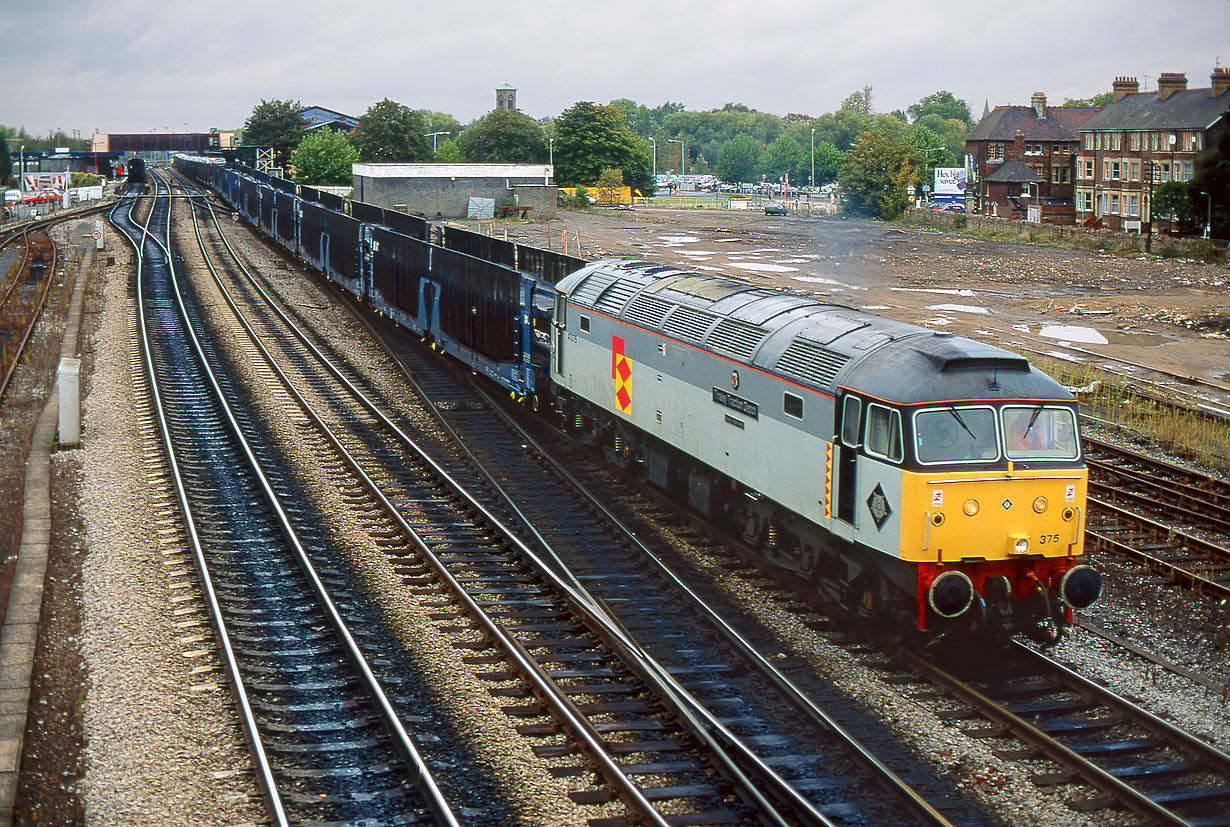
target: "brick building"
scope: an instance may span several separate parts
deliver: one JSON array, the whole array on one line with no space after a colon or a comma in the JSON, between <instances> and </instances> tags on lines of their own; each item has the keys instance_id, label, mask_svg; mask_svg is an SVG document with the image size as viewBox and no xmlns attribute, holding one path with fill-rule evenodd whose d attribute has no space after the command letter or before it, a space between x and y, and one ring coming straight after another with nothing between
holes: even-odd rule
<instances>
[{"instance_id":1,"label":"brick building","mask_svg":"<svg viewBox=\"0 0 1230 827\"><path fill-rule=\"evenodd\" d=\"M1100 111L1096 108L1048 106L1045 93L1033 94L1030 106L999 106L985 115L966 137L966 212L1009 218L1023 218L1032 204L1041 207L1041 220L1050 223L1070 223L1073 214L1075 155L1079 146L1081 126Z\"/></svg>"},{"instance_id":2,"label":"brick building","mask_svg":"<svg viewBox=\"0 0 1230 827\"><path fill-rule=\"evenodd\" d=\"M1185 73L1161 73L1155 92L1140 92L1136 78L1122 77L1114 79L1112 103L1081 126L1081 145L1077 156L1076 217L1085 226L1124 231L1147 231L1151 212L1149 208L1155 188L1171 181L1191 181L1196 159L1215 144L1230 127L1230 69L1218 67L1211 73L1211 87L1188 89ZM1153 216L1154 229L1170 230L1170 223L1162 216Z\"/></svg>"}]
</instances>

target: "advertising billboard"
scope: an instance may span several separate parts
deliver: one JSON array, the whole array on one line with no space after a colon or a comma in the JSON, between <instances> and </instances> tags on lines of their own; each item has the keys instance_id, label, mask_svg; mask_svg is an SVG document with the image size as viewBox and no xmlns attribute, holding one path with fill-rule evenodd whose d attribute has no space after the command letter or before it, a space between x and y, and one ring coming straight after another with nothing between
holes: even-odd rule
<instances>
[{"instance_id":1,"label":"advertising billboard","mask_svg":"<svg viewBox=\"0 0 1230 827\"><path fill-rule=\"evenodd\" d=\"M23 201L41 201L64 200L70 183L70 172L54 172L26 171L21 176L21 185L23 192Z\"/></svg>"},{"instance_id":2,"label":"advertising billboard","mask_svg":"<svg viewBox=\"0 0 1230 827\"><path fill-rule=\"evenodd\" d=\"M966 181L966 169L958 167L942 168L937 167L934 171L934 183L933 196L935 201L944 202L963 203L965 195Z\"/></svg>"}]
</instances>

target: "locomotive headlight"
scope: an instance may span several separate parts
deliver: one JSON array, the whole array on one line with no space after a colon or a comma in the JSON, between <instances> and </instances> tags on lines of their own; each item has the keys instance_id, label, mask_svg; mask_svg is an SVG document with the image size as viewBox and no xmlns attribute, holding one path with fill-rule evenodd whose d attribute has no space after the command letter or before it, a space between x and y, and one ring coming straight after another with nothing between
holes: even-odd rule
<instances>
[{"instance_id":1,"label":"locomotive headlight","mask_svg":"<svg viewBox=\"0 0 1230 827\"><path fill-rule=\"evenodd\" d=\"M1013 551L1017 554L1024 554L1028 552L1029 546L1029 538L1018 538L1013 545Z\"/></svg>"},{"instance_id":2,"label":"locomotive headlight","mask_svg":"<svg viewBox=\"0 0 1230 827\"><path fill-rule=\"evenodd\" d=\"M968 516L972 517L979 513L980 506L977 500L971 499L965 502L963 506L963 512Z\"/></svg>"},{"instance_id":3,"label":"locomotive headlight","mask_svg":"<svg viewBox=\"0 0 1230 827\"><path fill-rule=\"evenodd\" d=\"M1033 508L1036 513L1042 514L1048 509L1048 502L1045 497L1039 496L1033 502Z\"/></svg>"}]
</instances>

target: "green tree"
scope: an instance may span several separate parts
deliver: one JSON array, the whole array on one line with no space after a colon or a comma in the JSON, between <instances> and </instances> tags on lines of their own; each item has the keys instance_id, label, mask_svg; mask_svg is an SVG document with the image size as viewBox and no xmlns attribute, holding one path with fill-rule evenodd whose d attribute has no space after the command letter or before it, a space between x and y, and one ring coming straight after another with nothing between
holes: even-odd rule
<instances>
[{"instance_id":1,"label":"green tree","mask_svg":"<svg viewBox=\"0 0 1230 827\"><path fill-rule=\"evenodd\" d=\"M286 167L290 153L302 140L306 132L304 122L304 108L298 101L262 100L245 122L242 139L244 146L272 146L275 166Z\"/></svg>"},{"instance_id":2,"label":"green tree","mask_svg":"<svg viewBox=\"0 0 1230 827\"><path fill-rule=\"evenodd\" d=\"M290 155L290 164L294 169L293 180L308 184L331 186L350 185L353 181L352 165L358 162L359 154L344 132L335 132L326 127L310 132Z\"/></svg>"},{"instance_id":3,"label":"green tree","mask_svg":"<svg viewBox=\"0 0 1230 827\"><path fill-rule=\"evenodd\" d=\"M786 135L781 135L772 143L766 147L762 157L763 168L771 180L781 180L788 174L795 183L805 183L810 167L810 157L809 150L805 150L792 138Z\"/></svg>"},{"instance_id":4,"label":"green tree","mask_svg":"<svg viewBox=\"0 0 1230 827\"><path fill-rule=\"evenodd\" d=\"M1097 94L1090 98L1077 99L1069 98L1065 99L1063 103L1064 107L1097 108L1104 107L1113 102L1113 92L1108 91Z\"/></svg>"},{"instance_id":5,"label":"green tree","mask_svg":"<svg viewBox=\"0 0 1230 827\"><path fill-rule=\"evenodd\" d=\"M880 121L860 139L856 146L846 153L839 176L845 210L851 214L888 219L896 218L903 213L908 202L907 188L915 179L917 150L904 134L904 128ZM900 124L899 120L888 116L891 121Z\"/></svg>"},{"instance_id":6,"label":"green tree","mask_svg":"<svg viewBox=\"0 0 1230 827\"><path fill-rule=\"evenodd\" d=\"M456 140L463 130L462 124L450 114L425 110L419 110L419 114L423 117L426 123L425 133L440 132L446 132L450 134L437 136L437 150L440 142L446 138ZM428 138L429 145L432 139Z\"/></svg>"},{"instance_id":7,"label":"green tree","mask_svg":"<svg viewBox=\"0 0 1230 827\"><path fill-rule=\"evenodd\" d=\"M464 130L457 144L468 161L495 163L541 163L547 161L548 153L546 134L541 126L528 116L513 110L495 109Z\"/></svg>"},{"instance_id":8,"label":"green tree","mask_svg":"<svg viewBox=\"0 0 1230 827\"><path fill-rule=\"evenodd\" d=\"M406 163L426 162L432 159L431 144L425 136L427 125L422 113L386 98L371 106L360 118L358 127L352 134L351 139L359 153L360 160L366 162Z\"/></svg>"},{"instance_id":9,"label":"green tree","mask_svg":"<svg viewBox=\"0 0 1230 827\"><path fill-rule=\"evenodd\" d=\"M465 160L464 155L456 141L449 139L439 141L435 154L435 162L440 163L461 163Z\"/></svg>"},{"instance_id":10,"label":"green tree","mask_svg":"<svg viewBox=\"0 0 1230 827\"><path fill-rule=\"evenodd\" d=\"M1188 232L1198 224L1192 201L1192 189L1186 182L1170 181L1157 188L1153 197L1152 216L1154 220L1171 220L1175 232Z\"/></svg>"},{"instance_id":11,"label":"green tree","mask_svg":"<svg viewBox=\"0 0 1230 827\"><path fill-rule=\"evenodd\" d=\"M621 170L608 168L602 172L598 179L596 189L596 203L600 206L614 206L617 202L617 191L624 186L624 176Z\"/></svg>"},{"instance_id":12,"label":"green tree","mask_svg":"<svg viewBox=\"0 0 1230 827\"><path fill-rule=\"evenodd\" d=\"M956 160L938 136L928 128L916 122L909 130L909 140L917 150L914 160L914 164L917 171L917 179L913 183L919 186L934 186L934 168L939 167L950 167L956 165Z\"/></svg>"},{"instance_id":13,"label":"green tree","mask_svg":"<svg viewBox=\"0 0 1230 827\"><path fill-rule=\"evenodd\" d=\"M957 118L946 119L935 113L930 113L920 117L913 124L914 129L925 128L935 135L947 150L953 159L960 159L965 153L965 137L970 130L970 126L965 122Z\"/></svg>"},{"instance_id":14,"label":"green tree","mask_svg":"<svg viewBox=\"0 0 1230 827\"><path fill-rule=\"evenodd\" d=\"M818 141L815 146L815 183L820 184L835 181L839 175L841 163L845 154L829 141Z\"/></svg>"},{"instance_id":15,"label":"green tree","mask_svg":"<svg viewBox=\"0 0 1230 827\"><path fill-rule=\"evenodd\" d=\"M916 121L926 115L938 115L944 119L958 119L968 126L972 125L972 118L969 106L964 100L955 98L953 94L945 89L922 98L919 102L908 107L907 111L912 119Z\"/></svg>"},{"instance_id":16,"label":"green tree","mask_svg":"<svg viewBox=\"0 0 1230 827\"><path fill-rule=\"evenodd\" d=\"M1211 213L1212 237L1222 239L1230 238L1230 131L1222 134L1216 145L1210 148L1196 160L1195 171L1191 184L1191 196L1195 202L1195 210L1199 223L1203 224Z\"/></svg>"},{"instance_id":17,"label":"green tree","mask_svg":"<svg viewBox=\"0 0 1230 827\"><path fill-rule=\"evenodd\" d=\"M865 85L861 90L857 90L849 95L843 102L841 109L857 113L861 115L868 116L872 114L873 96L872 85Z\"/></svg>"},{"instance_id":18,"label":"green tree","mask_svg":"<svg viewBox=\"0 0 1230 827\"><path fill-rule=\"evenodd\" d=\"M6 135L0 134L0 183L6 188L13 179L13 174L14 164L9 151L7 137Z\"/></svg>"},{"instance_id":19,"label":"green tree","mask_svg":"<svg viewBox=\"0 0 1230 827\"><path fill-rule=\"evenodd\" d=\"M761 169L761 149L759 143L749 135L739 135L724 144L719 154L716 168L717 174L722 180L730 182L752 182Z\"/></svg>"},{"instance_id":20,"label":"green tree","mask_svg":"<svg viewBox=\"0 0 1230 827\"><path fill-rule=\"evenodd\" d=\"M653 185L649 144L632 133L622 112L615 108L586 101L577 103L561 114L554 124L555 139L554 156L556 179L561 186L593 184L606 168L623 170L624 183L644 192L652 192Z\"/></svg>"}]
</instances>

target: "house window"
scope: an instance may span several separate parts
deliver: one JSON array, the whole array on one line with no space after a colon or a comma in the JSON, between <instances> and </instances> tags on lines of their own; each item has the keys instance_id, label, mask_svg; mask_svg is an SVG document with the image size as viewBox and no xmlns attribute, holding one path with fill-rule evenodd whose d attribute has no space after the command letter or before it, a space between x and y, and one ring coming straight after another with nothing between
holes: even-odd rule
<instances>
[{"instance_id":1,"label":"house window","mask_svg":"<svg viewBox=\"0 0 1230 827\"><path fill-rule=\"evenodd\" d=\"M1121 133L1116 132L1112 136L1112 149L1117 151L1121 149Z\"/></svg>"},{"instance_id":2,"label":"house window","mask_svg":"<svg viewBox=\"0 0 1230 827\"><path fill-rule=\"evenodd\" d=\"M1061 168L1061 183L1066 184L1071 183L1071 171L1070 167L1065 166Z\"/></svg>"},{"instance_id":3,"label":"house window","mask_svg":"<svg viewBox=\"0 0 1230 827\"><path fill-rule=\"evenodd\" d=\"M1110 196L1110 214L1119 214L1120 210L1120 197L1118 193L1112 193Z\"/></svg>"},{"instance_id":4,"label":"house window","mask_svg":"<svg viewBox=\"0 0 1230 827\"><path fill-rule=\"evenodd\" d=\"M1083 177L1086 179L1094 179L1095 175L1095 161L1092 159L1085 159L1083 162L1084 172Z\"/></svg>"},{"instance_id":5,"label":"house window","mask_svg":"<svg viewBox=\"0 0 1230 827\"><path fill-rule=\"evenodd\" d=\"M1082 211L1087 212L1092 211L1093 207L1093 195L1091 191L1081 191L1081 197Z\"/></svg>"},{"instance_id":6,"label":"house window","mask_svg":"<svg viewBox=\"0 0 1230 827\"><path fill-rule=\"evenodd\" d=\"M1140 163L1137 161L1131 161L1129 164L1129 180L1134 181L1140 181Z\"/></svg>"},{"instance_id":7,"label":"house window","mask_svg":"<svg viewBox=\"0 0 1230 827\"><path fill-rule=\"evenodd\" d=\"M1203 150L1203 132L1196 132L1194 138L1194 146L1193 151L1199 152Z\"/></svg>"},{"instance_id":8,"label":"house window","mask_svg":"<svg viewBox=\"0 0 1230 827\"><path fill-rule=\"evenodd\" d=\"M1128 198L1128 215L1135 217L1139 215L1139 195L1130 195Z\"/></svg>"},{"instance_id":9,"label":"house window","mask_svg":"<svg viewBox=\"0 0 1230 827\"><path fill-rule=\"evenodd\" d=\"M1110 166L1111 172L1110 178L1114 180L1119 180L1120 178L1121 167L1120 162L1116 160L1111 162Z\"/></svg>"},{"instance_id":10,"label":"house window","mask_svg":"<svg viewBox=\"0 0 1230 827\"><path fill-rule=\"evenodd\" d=\"M1139 151L1140 147L1140 133L1136 132L1129 133L1129 149L1132 151Z\"/></svg>"},{"instance_id":11,"label":"house window","mask_svg":"<svg viewBox=\"0 0 1230 827\"><path fill-rule=\"evenodd\" d=\"M1159 172L1159 183L1166 183L1170 181L1170 163L1163 163L1158 164Z\"/></svg>"},{"instance_id":12,"label":"house window","mask_svg":"<svg viewBox=\"0 0 1230 827\"><path fill-rule=\"evenodd\" d=\"M1061 172L1062 168L1059 166L1052 166L1051 171L1051 183L1057 184L1061 182Z\"/></svg>"}]
</instances>

